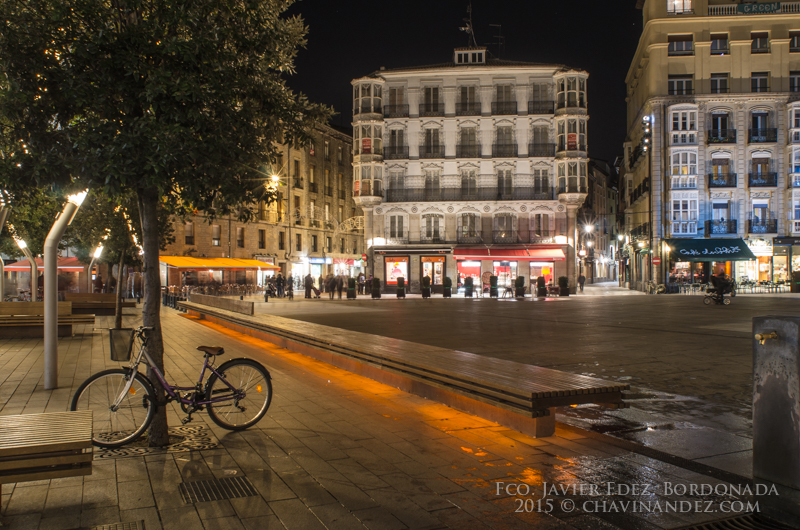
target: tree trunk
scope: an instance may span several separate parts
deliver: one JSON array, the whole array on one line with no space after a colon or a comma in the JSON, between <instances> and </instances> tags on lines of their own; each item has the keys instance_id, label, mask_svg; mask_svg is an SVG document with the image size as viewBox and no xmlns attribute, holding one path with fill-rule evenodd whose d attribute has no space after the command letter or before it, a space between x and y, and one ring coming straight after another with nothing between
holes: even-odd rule
<instances>
[{"instance_id":1,"label":"tree trunk","mask_svg":"<svg viewBox=\"0 0 800 530\"><path fill-rule=\"evenodd\" d=\"M115 318L115 329L121 329L122 325L122 296L124 292L123 277L123 272L125 253L127 252L127 248L121 249L116 286L116 295Z\"/></svg>"},{"instance_id":2,"label":"tree trunk","mask_svg":"<svg viewBox=\"0 0 800 530\"><path fill-rule=\"evenodd\" d=\"M154 329L147 333L147 350L160 372L164 373L163 339L160 318L160 291L158 203L159 197L157 191L152 188L138 188L139 211L141 220L144 256L143 279L145 287L145 296L142 309L143 325ZM158 379L153 372L152 368L148 368L147 375L155 387L157 404L157 411L149 429L149 446L154 447L162 447L168 444L168 429L166 411L166 394Z\"/></svg>"}]
</instances>

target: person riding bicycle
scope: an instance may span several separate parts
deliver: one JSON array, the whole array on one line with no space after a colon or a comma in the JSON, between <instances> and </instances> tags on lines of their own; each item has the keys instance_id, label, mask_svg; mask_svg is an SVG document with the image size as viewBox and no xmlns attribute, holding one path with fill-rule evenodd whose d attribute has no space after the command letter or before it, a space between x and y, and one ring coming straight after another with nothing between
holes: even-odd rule
<instances>
[{"instance_id":1,"label":"person riding bicycle","mask_svg":"<svg viewBox=\"0 0 800 530\"><path fill-rule=\"evenodd\" d=\"M719 275L711 274L709 281L712 287L707 290L707 293L715 298L723 298L725 294L728 294L732 292L732 282L727 279L723 272Z\"/></svg>"}]
</instances>

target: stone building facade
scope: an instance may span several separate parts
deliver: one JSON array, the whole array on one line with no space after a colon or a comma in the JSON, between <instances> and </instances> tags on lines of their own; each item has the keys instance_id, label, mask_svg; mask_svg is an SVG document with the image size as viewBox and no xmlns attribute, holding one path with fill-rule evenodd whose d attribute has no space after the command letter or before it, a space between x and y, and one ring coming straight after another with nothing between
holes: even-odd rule
<instances>
[{"instance_id":1,"label":"stone building facade","mask_svg":"<svg viewBox=\"0 0 800 530\"><path fill-rule=\"evenodd\" d=\"M321 126L312 131L313 142L307 146L281 145L278 159L269 170L277 177L277 200L271 204L259 203L256 221L244 224L229 216L210 220L202 212L184 221L174 220L176 240L163 254L168 255L203 257L226 257L256 259L280 266L282 274L302 277L310 272L315 278L332 273L355 275L362 270L363 234L358 230L360 210L353 200L352 159L352 138L348 132L329 126ZM264 279L241 273L227 273L221 283L261 283ZM271 176L265 176L265 185L271 185Z\"/></svg>"},{"instance_id":2,"label":"stone building facade","mask_svg":"<svg viewBox=\"0 0 800 530\"><path fill-rule=\"evenodd\" d=\"M479 287L491 274L498 275L500 286L512 286L515 276L524 276L526 286L538 275L555 282L559 276L568 276L572 290L576 284L575 223L577 210L587 193L587 73L564 66L496 60L482 47L455 49L451 63L377 71L352 81L354 109L354 197L364 211L365 239L372 272L390 293L396 288L396 278L402 276L416 293L424 275L431 277L434 292L441 292L444 277L450 277L455 289L459 280L471 276Z\"/></svg>"}]
</instances>

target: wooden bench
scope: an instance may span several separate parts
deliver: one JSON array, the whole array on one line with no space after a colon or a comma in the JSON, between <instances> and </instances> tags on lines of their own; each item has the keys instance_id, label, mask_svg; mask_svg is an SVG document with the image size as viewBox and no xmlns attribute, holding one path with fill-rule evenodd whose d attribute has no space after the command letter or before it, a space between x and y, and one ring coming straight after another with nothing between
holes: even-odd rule
<instances>
[{"instance_id":1,"label":"wooden bench","mask_svg":"<svg viewBox=\"0 0 800 530\"><path fill-rule=\"evenodd\" d=\"M65 300L72 303L72 314L91 314L96 315L111 316L115 315L116 309L116 293L65 293ZM122 301L122 308L135 308L137 303Z\"/></svg>"},{"instance_id":2,"label":"wooden bench","mask_svg":"<svg viewBox=\"0 0 800 530\"><path fill-rule=\"evenodd\" d=\"M77 476L91 475L92 471L92 411L66 411L53 413L0 416L0 493L4 484Z\"/></svg>"},{"instance_id":3,"label":"wooden bench","mask_svg":"<svg viewBox=\"0 0 800 530\"><path fill-rule=\"evenodd\" d=\"M44 302L0 302L0 337L11 338L22 337L26 338L43 336L44 322ZM71 302L58 302L58 336L73 336L73 325L84 324L95 325L95 315L73 315Z\"/></svg>"},{"instance_id":4,"label":"wooden bench","mask_svg":"<svg viewBox=\"0 0 800 530\"><path fill-rule=\"evenodd\" d=\"M624 408L623 391L629 389L629 385L511 361L315 324L269 315L248 316L189 302L180 302L180 306L194 315L367 377L510 427L532 436L551 436L555 429L554 407L588 404L597 404L613 408Z\"/></svg>"}]
</instances>

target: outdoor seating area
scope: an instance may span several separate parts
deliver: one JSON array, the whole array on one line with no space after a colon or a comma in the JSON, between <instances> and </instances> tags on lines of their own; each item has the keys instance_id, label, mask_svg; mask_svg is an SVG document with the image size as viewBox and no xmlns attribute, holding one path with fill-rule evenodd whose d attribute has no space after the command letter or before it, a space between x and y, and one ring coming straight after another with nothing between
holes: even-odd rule
<instances>
[{"instance_id":1,"label":"outdoor seating area","mask_svg":"<svg viewBox=\"0 0 800 530\"><path fill-rule=\"evenodd\" d=\"M0 307L0 337L43 337L44 329L44 302L1 302ZM70 336L74 334L73 325L85 324L94 325L95 321L95 314L73 314L72 302L58 302L58 337Z\"/></svg>"},{"instance_id":2,"label":"outdoor seating area","mask_svg":"<svg viewBox=\"0 0 800 530\"><path fill-rule=\"evenodd\" d=\"M788 282L754 281L743 281L735 282L734 290L739 294L759 294L784 293L790 291L790 286ZM688 283L674 282L666 285L666 293L693 294L703 294L707 291L709 284L705 283Z\"/></svg>"}]
</instances>

